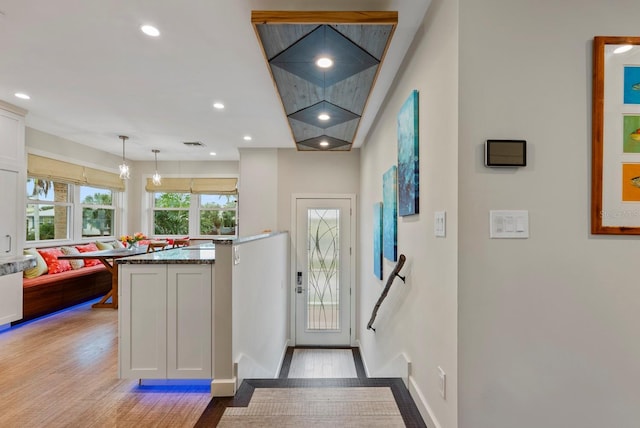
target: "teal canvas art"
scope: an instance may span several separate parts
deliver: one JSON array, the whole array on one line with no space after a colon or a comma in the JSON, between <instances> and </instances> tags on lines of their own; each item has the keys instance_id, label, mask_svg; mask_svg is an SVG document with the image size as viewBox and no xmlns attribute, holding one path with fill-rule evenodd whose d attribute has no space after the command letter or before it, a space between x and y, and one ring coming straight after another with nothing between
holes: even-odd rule
<instances>
[{"instance_id":1,"label":"teal canvas art","mask_svg":"<svg viewBox=\"0 0 640 428\"><path fill-rule=\"evenodd\" d=\"M373 268L376 278L381 279L383 278L382 263L383 256L382 255L382 247L383 235L382 224L383 204L380 202L376 202L373 207Z\"/></svg>"},{"instance_id":2,"label":"teal canvas art","mask_svg":"<svg viewBox=\"0 0 640 428\"><path fill-rule=\"evenodd\" d=\"M383 174L383 254L385 258L391 261L397 261L397 167L394 165Z\"/></svg>"},{"instance_id":3,"label":"teal canvas art","mask_svg":"<svg viewBox=\"0 0 640 428\"><path fill-rule=\"evenodd\" d=\"M398 180L399 216L405 216L419 213L419 144L418 111L418 90L413 90L411 94L402 106L398 115L397 120L398 156Z\"/></svg>"}]
</instances>

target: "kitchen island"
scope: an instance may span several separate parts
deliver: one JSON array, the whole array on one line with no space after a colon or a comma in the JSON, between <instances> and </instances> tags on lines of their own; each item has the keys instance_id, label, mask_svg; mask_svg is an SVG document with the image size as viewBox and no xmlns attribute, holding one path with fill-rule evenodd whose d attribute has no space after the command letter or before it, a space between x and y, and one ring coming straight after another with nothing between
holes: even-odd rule
<instances>
[{"instance_id":1,"label":"kitchen island","mask_svg":"<svg viewBox=\"0 0 640 428\"><path fill-rule=\"evenodd\" d=\"M29 255L12 255L8 256L0 257L0 328L4 329L11 322L16 321L22 318L23 299L22 286L22 271L32 268L36 266L36 257Z\"/></svg>"},{"instance_id":2,"label":"kitchen island","mask_svg":"<svg viewBox=\"0 0 640 428\"><path fill-rule=\"evenodd\" d=\"M278 296L278 300L286 301L286 270L288 239L287 233L272 233L237 239L215 240L211 243L167 250L118 259L119 271L119 377L134 379L207 379L211 381L211 395L216 396L233 396L236 390L238 366L245 367L247 372L256 373L257 367L267 371L269 378L275 374L286 349L286 339L271 340L274 351L266 352L265 346L256 352L243 345L244 341L253 344L265 339L272 330L285 332L286 309L284 303L278 307L278 317L269 312L275 308L268 305L269 297ZM258 324L246 324L248 314L253 319L259 313L255 310L249 314L242 311L254 298L235 298L233 293L241 290L251 296L267 293L258 307L265 311L264 319ZM272 328L270 320L278 320L277 328ZM250 279L244 279L243 272L251 273Z\"/></svg>"}]
</instances>

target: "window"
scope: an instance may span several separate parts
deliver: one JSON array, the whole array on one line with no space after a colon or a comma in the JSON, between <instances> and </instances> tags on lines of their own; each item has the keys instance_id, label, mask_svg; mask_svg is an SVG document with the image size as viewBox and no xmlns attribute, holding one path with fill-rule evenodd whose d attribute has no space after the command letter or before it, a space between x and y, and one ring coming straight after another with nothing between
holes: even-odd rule
<instances>
[{"instance_id":1,"label":"window","mask_svg":"<svg viewBox=\"0 0 640 428\"><path fill-rule=\"evenodd\" d=\"M70 220L71 206L69 195L70 185L65 183L50 180L34 178L28 178L26 188L27 196L26 221L27 241L38 241L70 238Z\"/></svg>"},{"instance_id":2,"label":"window","mask_svg":"<svg viewBox=\"0 0 640 428\"><path fill-rule=\"evenodd\" d=\"M113 192L112 190L86 186L80 186L80 201L82 212L82 230L81 234L83 238L87 237L108 236L112 235L114 230L115 208L113 202Z\"/></svg>"},{"instance_id":3,"label":"window","mask_svg":"<svg viewBox=\"0 0 640 428\"><path fill-rule=\"evenodd\" d=\"M189 221L191 194L187 193L179 193L160 192L154 193L153 206L153 229L155 235L189 235Z\"/></svg>"},{"instance_id":4,"label":"window","mask_svg":"<svg viewBox=\"0 0 640 428\"><path fill-rule=\"evenodd\" d=\"M182 236L186 235L209 236L236 236L237 195L203 194L163 192L155 192L153 196L153 233L157 236Z\"/></svg>"},{"instance_id":5,"label":"window","mask_svg":"<svg viewBox=\"0 0 640 428\"><path fill-rule=\"evenodd\" d=\"M213 195L201 194L199 200L200 204L199 217L199 235L236 235L236 223L237 195Z\"/></svg>"}]
</instances>

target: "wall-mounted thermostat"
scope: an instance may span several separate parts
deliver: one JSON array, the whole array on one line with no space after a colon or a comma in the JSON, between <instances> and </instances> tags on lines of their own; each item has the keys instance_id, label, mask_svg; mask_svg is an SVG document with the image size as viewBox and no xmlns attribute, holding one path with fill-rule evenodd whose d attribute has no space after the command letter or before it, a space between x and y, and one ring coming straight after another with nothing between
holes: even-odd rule
<instances>
[{"instance_id":1,"label":"wall-mounted thermostat","mask_svg":"<svg viewBox=\"0 0 640 428\"><path fill-rule=\"evenodd\" d=\"M487 140L485 144L485 166L490 167L522 167L526 166L526 140Z\"/></svg>"}]
</instances>

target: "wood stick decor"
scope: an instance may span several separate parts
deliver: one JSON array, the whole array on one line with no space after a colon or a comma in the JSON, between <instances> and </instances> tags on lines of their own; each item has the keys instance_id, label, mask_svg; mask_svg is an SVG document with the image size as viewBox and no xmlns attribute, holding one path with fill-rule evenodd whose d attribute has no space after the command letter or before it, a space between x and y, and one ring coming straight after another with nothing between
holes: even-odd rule
<instances>
[{"instance_id":1,"label":"wood stick decor","mask_svg":"<svg viewBox=\"0 0 640 428\"><path fill-rule=\"evenodd\" d=\"M400 278L405 283L405 277L399 275L399 272L402 268L406 260L405 254L401 254L395 267L389 276L385 287L374 308L366 329L376 330L372 326L374 322L379 308L386 297L393 282L396 276Z\"/></svg>"}]
</instances>

